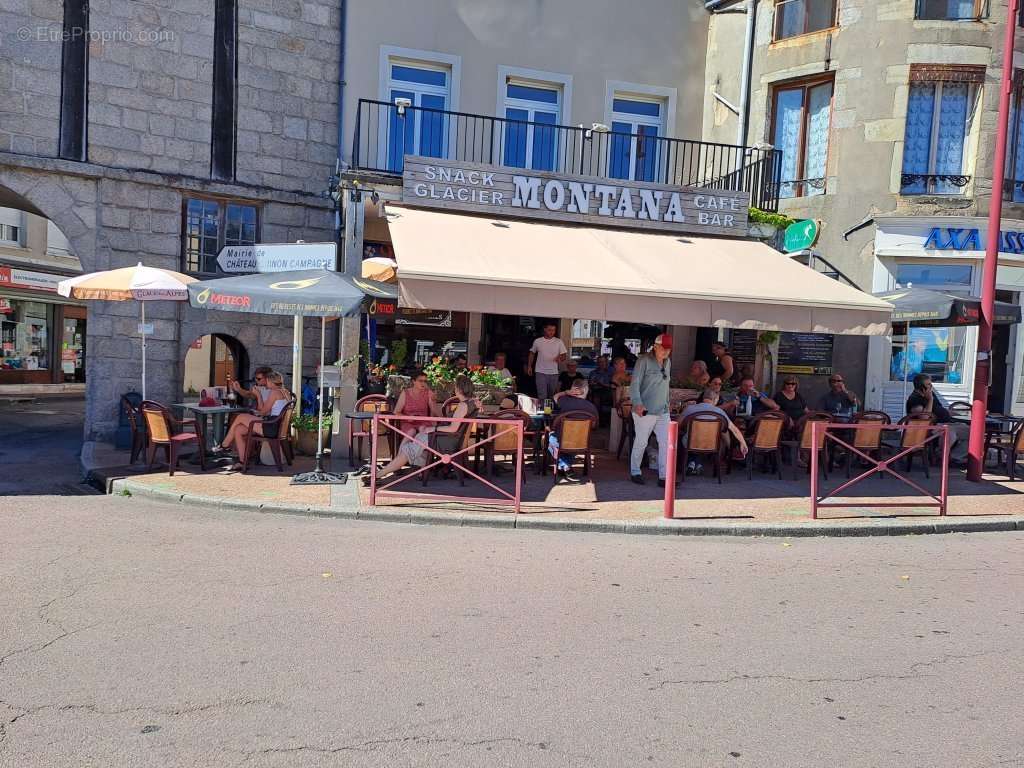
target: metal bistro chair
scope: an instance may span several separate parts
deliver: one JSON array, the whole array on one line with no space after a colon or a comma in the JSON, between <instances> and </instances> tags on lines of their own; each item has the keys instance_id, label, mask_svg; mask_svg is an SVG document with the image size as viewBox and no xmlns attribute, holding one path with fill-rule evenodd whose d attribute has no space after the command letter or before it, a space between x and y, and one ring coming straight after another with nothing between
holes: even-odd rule
<instances>
[{"instance_id":1,"label":"metal bistro chair","mask_svg":"<svg viewBox=\"0 0 1024 768\"><path fill-rule=\"evenodd\" d=\"M364 422L355 421L350 425L349 444L349 454L350 466L357 466L357 457L360 464L362 463L362 455L363 443L371 439L372 423L368 420ZM390 403L386 395L367 395L358 400L355 406L355 411L359 413L390 413L391 409ZM389 445L394 446L393 433L388 429L389 439Z\"/></svg>"},{"instance_id":2,"label":"metal bistro chair","mask_svg":"<svg viewBox=\"0 0 1024 768\"><path fill-rule=\"evenodd\" d=\"M825 429L820 429L816 443L812 444L812 426L814 422L825 423L832 423L832 417L826 412L811 412L802 417L797 423L795 429L798 439L790 441L783 441L783 445L790 447L793 451L792 461L793 471L793 479L797 480L797 471L800 457L806 452L808 458L807 463L807 471L810 472L810 455L812 450L818 452L822 473L825 479L828 480L828 467L831 453L825 438Z\"/></svg>"},{"instance_id":3,"label":"metal bistro chair","mask_svg":"<svg viewBox=\"0 0 1024 768\"><path fill-rule=\"evenodd\" d=\"M932 413L920 413L906 416L899 421L898 425L909 426L909 428L901 431L898 452L908 449L912 449L906 457L906 471L911 471L913 464L913 460L916 455L920 454L925 477L930 479L929 464L927 453L928 445L926 441L932 433L932 428L936 422L936 416Z\"/></svg>"},{"instance_id":4,"label":"metal bistro chair","mask_svg":"<svg viewBox=\"0 0 1024 768\"><path fill-rule=\"evenodd\" d=\"M782 480L782 466L781 443L783 435L789 424L789 419L786 415L776 411L766 411L755 417L752 422L753 440L743 460L747 468L748 479L752 479L754 462L758 455L764 456L766 461L771 460L775 467L778 478Z\"/></svg>"},{"instance_id":5,"label":"metal bistro chair","mask_svg":"<svg viewBox=\"0 0 1024 768\"><path fill-rule=\"evenodd\" d=\"M441 453L453 454L465 449L469 444L473 436L473 432L470 428L476 425L472 422L467 421L460 424L456 432L430 432L427 443L430 448ZM469 459L469 452L465 452L449 464L435 467L431 470L422 472L422 485L426 487L431 472L437 472L446 477L453 470L458 475L461 486L465 486L466 471L460 465ZM436 454L427 452L426 459L428 464L438 460Z\"/></svg>"},{"instance_id":6,"label":"metal bistro chair","mask_svg":"<svg viewBox=\"0 0 1024 768\"><path fill-rule=\"evenodd\" d=\"M265 444L269 445L278 472L283 472L282 459L282 452L288 464L292 466L293 458L291 443L288 434L291 417L297 401L293 398L277 416L269 416L257 421L251 422L246 430L240 437L246 440L246 460L243 465L242 472L246 473L258 453L257 448ZM257 433L253 428L257 425L262 425L261 433Z\"/></svg>"},{"instance_id":7,"label":"metal bistro chair","mask_svg":"<svg viewBox=\"0 0 1024 768\"><path fill-rule=\"evenodd\" d=\"M632 407L629 400L622 400L617 407L622 424L616 454L616 460L620 460L624 446L627 448L627 457L631 454L635 437L635 427L632 415Z\"/></svg>"},{"instance_id":8,"label":"metal bistro chair","mask_svg":"<svg viewBox=\"0 0 1024 768\"><path fill-rule=\"evenodd\" d=\"M863 411L854 416L852 423L868 425L872 428L865 428L853 430L852 446L863 453L876 459L881 457L883 446L883 427L892 423L888 414L880 411ZM848 479L851 474L851 468L858 455L851 453L846 463L846 475Z\"/></svg>"},{"instance_id":9,"label":"metal bistro chair","mask_svg":"<svg viewBox=\"0 0 1024 768\"><path fill-rule=\"evenodd\" d=\"M148 437L145 421L142 415L141 409L142 397L136 393L130 393L120 398L120 405L128 421L132 441L131 445L130 464L134 464L143 453L147 445Z\"/></svg>"},{"instance_id":10,"label":"metal bistro chair","mask_svg":"<svg viewBox=\"0 0 1024 768\"><path fill-rule=\"evenodd\" d=\"M591 434L596 425L592 416L581 412L569 412L557 416L552 424L551 433L555 435L559 446L557 450L558 455L567 454L576 458L583 456L583 474L589 476L593 461L591 443ZM543 453L542 474L546 474L546 466L550 456L554 464L553 470L554 484L558 483L557 457L551 457L550 452L545 445Z\"/></svg>"},{"instance_id":11,"label":"metal bistro chair","mask_svg":"<svg viewBox=\"0 0 1024 768\"><path fill-rule=\"evenodd\" d=\"M722 481L722 459L726 444L725 436L728 432L728 419L720 414L708 412L698 412L685 417L681 424L681 430L684 434L681 440L682 444L679 462L682 471L678 472L680 483L685 480L687 465L691 454L712 456L714 464L714 472L720 485ZM731 472L731 464L726 463L727 470Z\"/></svg>"},{"instance_id":12,"label":"metal bistro chair","mask_svg":"<svg viewBox=\"0 0 1024 768\"><path fill-rule=\"evenodd\" d=\"M1008 476L1011 481L1015 480L1016 466L1019 457L1024 454L1024 420L1015 429L1011 435L1008 443L1003 444L1003 447L1006 452L1006 471Z\"/></svg>"},{"instance_id":13,"label":"metal bistro chair","mask_svg":"<svg viewBox=\"0 0 1024 768\"><path fill-rule=\"evenodd\" d=\"M145 400L141 405L141 411L147 427L149 447L148 454L148 467L152 470L157 448L162 446L166 453L169 475L173 476L180 459L179 452L183 446L190 446L194 443L198 450L201 468L205 471L206 465L204 438L201 428L193 421L196 432L182 431L187 422L174 419L166 407L154 401Z\"/></svg>"}]
</instances>

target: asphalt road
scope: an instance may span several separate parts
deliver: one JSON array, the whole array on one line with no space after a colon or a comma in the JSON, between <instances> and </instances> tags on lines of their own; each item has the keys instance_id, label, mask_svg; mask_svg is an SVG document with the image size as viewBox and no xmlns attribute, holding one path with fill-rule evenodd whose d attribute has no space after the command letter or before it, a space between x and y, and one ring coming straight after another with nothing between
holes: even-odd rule
<instances>
[{"instance_id":1,"label":"asphalt road","mask_svg":"<svg viewBox=\"0 0 1024 768\"><path fill-rule=\"evenodd\" d=\"M0 400L0 497L13 494L54 494L73 495L93 493L89 487L81 483L79 454L81 449L83 433L84 397L57 397L25 401Z\"/></svg>"},{"instance_id":2,"label":"asphalt road","mask_svg":"<svg viewBox=\"0 0 1024 768\"><path fill-rule=\"evenodd\" d=\"M0 553L0 767L231 766L1006 766L1023 765L1024 534L988 534L854 539L720 540L426 527L188 509L121 497L4 497Z\"/></svg>"}]
</instances>

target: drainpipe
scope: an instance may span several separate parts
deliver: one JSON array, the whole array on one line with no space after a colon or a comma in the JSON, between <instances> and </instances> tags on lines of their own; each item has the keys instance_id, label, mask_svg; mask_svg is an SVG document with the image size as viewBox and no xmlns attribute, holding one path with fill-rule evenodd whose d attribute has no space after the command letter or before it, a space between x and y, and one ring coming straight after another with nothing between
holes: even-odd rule
<instances>
[{"instance_id":1,"label":"drainpipe","mask_svg":"<svg viewBox=\"0 0 1024 768\"><path fill-rule=\"evenodd\" d=\"M749 131L750 115L751 87L752 64L756 27L757 0L747 0L745 41L741 77L740 109L739 124L736 143L740 146L746 146Z\"/></svg>"},{"instance_id":2,"label":"drainpipe","mask_svg":"<svg viewBox=\"0 0 1024 768\"><path fill-rule=\"evenodd\" d=\"M344 141L344 102L346 81L345 76L345 67L347 48L347 14L348 4L347 0L340 0L339 7L339 49L338 72L337 111L337 152L335 178L340 185L340 175L343 163ZM335 202L335 241L339 248L343 249L342 235L341 200ZM331 348L340 354L342 346L341 327L343 320L334 325L332 331ZM342 259L344 259L344 253L342 249Z\"/></svg>"}]
</instances>

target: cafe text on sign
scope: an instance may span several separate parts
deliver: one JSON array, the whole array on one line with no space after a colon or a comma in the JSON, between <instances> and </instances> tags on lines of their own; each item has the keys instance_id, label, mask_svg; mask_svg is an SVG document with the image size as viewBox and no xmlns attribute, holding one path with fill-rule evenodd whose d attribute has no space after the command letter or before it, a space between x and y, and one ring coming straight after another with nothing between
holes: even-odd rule
<instances>
[{"instance_id":1,"label":"cafe text on sign","mask_svg":"<svg viewBox=\"0 0 1024 768\"><path fill-rule=\"evenodd\" d=\"M410 156L405 158L403 182L403 204L478 212L504 216L638 229L739 236L746 236L749 196L747 192L671 186L642 182L558 174Z\"/></svg>"}]
</instances>

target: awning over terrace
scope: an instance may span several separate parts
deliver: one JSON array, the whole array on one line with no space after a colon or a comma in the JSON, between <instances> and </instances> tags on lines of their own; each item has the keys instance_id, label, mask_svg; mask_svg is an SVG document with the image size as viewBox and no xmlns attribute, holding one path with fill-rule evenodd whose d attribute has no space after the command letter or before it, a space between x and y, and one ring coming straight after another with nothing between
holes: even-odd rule
<instances>
[{"instance_id":1,"label":"awning over terrace","mask_svg":"<svg viewBox=\"0 0 1024 768\"><path fill-rule=\"evenodd\" d=\"M760 242L679 235L650 234L570 225L559 225L438 212L388 205L388 220L396 257L402 306L506 314L529 314L678 325L842 334L879 335L887 333L891 305L812 270Z\"/></svg>"}]
</instances>

